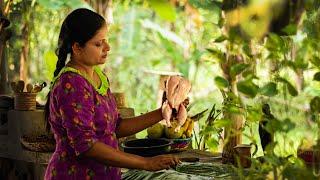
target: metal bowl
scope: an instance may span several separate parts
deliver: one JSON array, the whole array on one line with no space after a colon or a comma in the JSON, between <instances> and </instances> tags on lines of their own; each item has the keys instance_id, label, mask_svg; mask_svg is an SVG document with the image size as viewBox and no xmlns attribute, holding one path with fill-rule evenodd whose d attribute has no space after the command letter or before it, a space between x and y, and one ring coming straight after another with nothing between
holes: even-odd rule
<instances>
[{"instance_id":1,"label":"metal bowl","mask_svg":"<svg viewBox=\"0 0 320 180\"><path fill-rule=\"evenodd\" d=\"M170 140L164 139L149 139L145 138L147 139L140 139L128 140L122 143L121 146L123 148L124 152L138 155L146 157L154 156L168 153L170 152L171 146L174 143Z\"/></svg>"}]
</instances>

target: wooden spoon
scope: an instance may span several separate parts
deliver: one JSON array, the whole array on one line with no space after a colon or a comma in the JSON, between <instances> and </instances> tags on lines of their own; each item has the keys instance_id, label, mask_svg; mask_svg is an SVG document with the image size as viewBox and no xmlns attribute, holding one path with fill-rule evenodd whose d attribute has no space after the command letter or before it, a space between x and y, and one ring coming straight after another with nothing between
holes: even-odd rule
<instances>
[{"instance_id":1,"label":"wooden spoon","mask_svg":"<svg viewBox=\"0 0 320 180\"><path fill-rule=\"evenodd\" d=\"M25 83L23 80L19 80L17 84L17 92L21 92L20 93L24 91Z\"/></svg>"},{"instance_id":2,"label":"wooden spoon","mask_svg":"<svg viewBox=\"0 0 320 180\"><path fill-rule=\"evenodd\" d=\"M15 82L11 82L10 85L11 85L11 89L12 89L14 93L17 93L17 83Z\"/></svg>"},{"instance_id":3,"label":"wooden spoon","mask_svg":"<svg viewBox=\"0 0 320 180\"><path fill-rule=\"evenodd\" d=\"M27 92L30 93L31 93L33 89L33 85L29 83L26 85Z\"/></svg>"},{"instance_id":4,"label":"wooden spoon","mask_svg":"<svg viewBox=\"0 0 320 180\"><path fill-rule=\"evenodd\" d=\"M47 83L45 82L41 83L43 84L37 85L39 84L34 85L34 87L32 91L32 92L36 93L40 92L43 88L47 86Z\"/></svg>"}]
</instances>

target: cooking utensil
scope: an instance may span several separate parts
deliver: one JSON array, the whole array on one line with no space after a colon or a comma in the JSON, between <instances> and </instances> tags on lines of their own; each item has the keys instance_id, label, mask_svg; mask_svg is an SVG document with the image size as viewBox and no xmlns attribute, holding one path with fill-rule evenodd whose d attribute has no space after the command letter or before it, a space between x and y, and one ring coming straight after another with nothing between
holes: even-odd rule
<instances>
[{"instance_id":1,"label":"cooking utensil","mask_svg":"<svg viewBox=\"0 0 320 180\"><path fill-rule=\"evenodd\" d=\"M31 92L33 93L37 93L41 91L42 89L42 87L41 86L36 84L36 86L35 84Z\"/></svg>"},{"instance_id":2,"label":"cooking utensil","mask_svg":"<svg viewBox=\"0 0 320 180\"><path fill-rule=\"evenodd\" d=\"M178 159L181 161L184 162L198 162L200 159L196 157L183 157Z\"/></svg>"},{"instance_id":3,"label":"cooking utensil","mask_svg":"<svg viewBox=\"0 0 320 180\"><path fill-rule=\"evenodd\" d=\"M11 89L12 89L14 93L17 93L17 83L15 82L11 82L10 85L11 85Z\"/></svg>"},{"instance_id":4,"label":"cooking utensil","mask_svg":"<svg viewBox=\"0 0 320 180\"><path fill-rule=\"evenodd\" d=\"M17 83L17 87L16 88L18 93L20 93L24 91L25 83L23 80L19 80Z\"/></svg>"},{"instance_id":5,"label":"cooking utensil","mask_svg":"<svg viewBox=\"0 0 320 180\"><path fill-rule=\"evenodd\" d=\"M38 93L38 92L42 91L42 89L48 85L46 84L48 83L44 82L43 83L39 85L39 84L34 85L34 87L32 91L34 93Z\"/></svg>"},{"instance_id":6,"label":"cooking utensil","mask_svg":"<svg viewBox=\"0 0 320 180\"><path fill-rule=\"evenodd\" d=\"M33 86L32 84L28 83L26 86L27 92L30 93L32 92Z\"/></svg>"},{"instance_id":7,"label":"cooking utensil","mask_svg":"<svg viewBox=\"0 0 320 180\"><path fill-rule=\"evenodd\" d=\"M136 139L134 140L128 140L121 144L121 146L125 152L138 155L147 157L152 156L160 155L161 154L165 154L169 152L170 152L170 147L172 143L172 141L165 139Z\"/></svg>"}]
</instances>

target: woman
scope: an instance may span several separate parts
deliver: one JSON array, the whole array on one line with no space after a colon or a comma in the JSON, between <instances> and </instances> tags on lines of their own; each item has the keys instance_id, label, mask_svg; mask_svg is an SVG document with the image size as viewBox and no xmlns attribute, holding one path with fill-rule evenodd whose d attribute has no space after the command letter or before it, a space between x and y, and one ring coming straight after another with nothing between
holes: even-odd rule
<instances>
[{"instance_id":1,"label":"woman","mask_svg":"<svg viewBox=\"0 0 320 180\"><path fill-rule=\"evenodd\" d=\"M86 9L77 9L70 13L63 22L60 32L57 53L58 59L53 81L46 106L46 117L54 134L57 145L46 170L45 179L74 179L78 180L83 179L113 179L111 180L121 179L121 175L119 167L141 169L153 171L169 168L178 164L179 160L175 156L164 155L147 158L134 155L122 152L118 148L117 138L132 135L162 120L161 108L140 116L126 119L121 119L117 112L115 99L110 91L107 79L97 65L104 64L110 47L106 39L107 30L107 26L103 17L93 11ZM70 52L70 61L66 63L67 56Z\"/></svg>"}]
</instances>

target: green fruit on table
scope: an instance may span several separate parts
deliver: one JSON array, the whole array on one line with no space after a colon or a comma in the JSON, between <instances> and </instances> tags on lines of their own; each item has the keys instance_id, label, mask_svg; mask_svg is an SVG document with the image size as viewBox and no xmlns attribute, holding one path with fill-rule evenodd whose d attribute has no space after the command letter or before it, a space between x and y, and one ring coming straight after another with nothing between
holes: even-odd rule
<instances>
[{"instance_id":1,"label":"green fruit on table","mask_svg":"<svg viewBox=\"0 0 320 180\"><path fill-rule=\"evenodd\" d=\"M159 123L155 124L152 126L148 128L147 129L147 133L149 138L161 138L163 136L164 130L164 125Z\"/></svg>"},{"instance_id":2,"label":"green fruit on table","mask_svg":"<svg viewBox=\"0 0 320 180\"><path fill-rule=\"evenodd\" d=\"M180 130L176 132L175 130L177 126L178 125L176 121L171 122L172 126L170 127L165 127L165 136L170 139L176 139L182 137L183 133L184 133L184 129L182 128L180 128Z\"/></svg>"}]
</instances>

